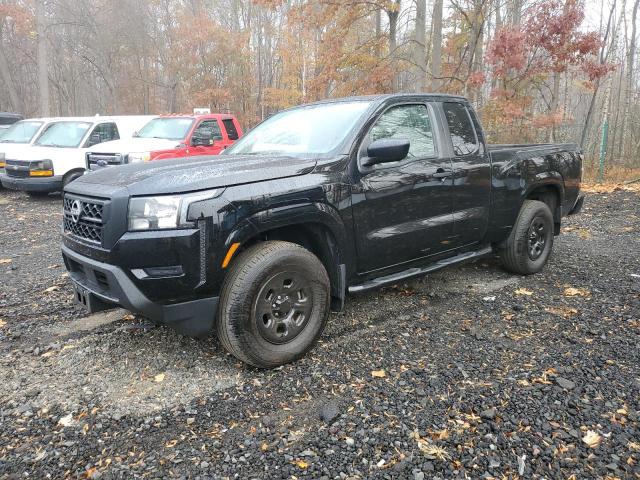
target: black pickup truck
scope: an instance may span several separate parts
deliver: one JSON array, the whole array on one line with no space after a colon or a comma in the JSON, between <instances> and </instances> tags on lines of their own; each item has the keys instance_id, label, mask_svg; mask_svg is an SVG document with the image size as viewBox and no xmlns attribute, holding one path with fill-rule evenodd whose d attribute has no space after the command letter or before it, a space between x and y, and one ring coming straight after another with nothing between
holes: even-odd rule
<instances>
[{"instance_id":1,"label":"black pickup truck","mask_svg":"<svg viewBox=\"0 0 640 480\"><path fill-rule=\"evenodd\" d=\"M259 367L274 367L301 357L314 345L324 328L330 309L341 309L347 293L362 292L494 252L500 253L505 269L523 275L539 272L547 262L563 216L580 211L583 199L580 193L582 158L576 145L487 145L477 117L466 98L436 94L418 94L343 98L305 105L276 114L248 133L222 155L122 166L88 174L67 185L64 192L63 257L74 284L76 299L94 312L118 305L189 335L202 336L216 329L224 348L243 361Z\"/></svg>"}]
</instances>

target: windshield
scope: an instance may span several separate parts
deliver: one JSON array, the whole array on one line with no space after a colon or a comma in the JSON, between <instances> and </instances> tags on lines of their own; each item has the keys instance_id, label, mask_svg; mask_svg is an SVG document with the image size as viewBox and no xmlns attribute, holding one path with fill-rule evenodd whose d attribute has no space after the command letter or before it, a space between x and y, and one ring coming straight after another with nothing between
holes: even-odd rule
<instances>
[{"instance_id":1,"label":"windshield","mask_svg":"<svg viewBox=\"0 0 640 480\"><path fill-rule=\"evenodd\" d=\"M224 153L233 155L250 154L256 155L265 154L281 154L285 155L306 154L327 154L339 146L370 104L365 101L354 101L352 102L340 102L306 106L282 112L273 116L259 125L247 134Z\"/></svg>"},{"instance_id":2,"label":"windshield","mask_svg":"<svg viewBox=\"0 0 640 480\"><path fill-rule=\"evenodd\" d=\"M137 137L146 138L156 138L172 140L181 140L185 139L194 121L192 118L178 117L174 117L172 118L157 118L152 120L139 130Z\"/></svg>"},{"instance_id":3,"label":"windshield","mask_svg":"<svg viewBox=\"0 0 640 480\"><path fill-rule=\"evenodd\" d=\"M30 142L39 129L43 122L33 121L22 121L14 124L3 133L0 133L0 143L19 143L26 144Z\"/></svg>"},{"instance_id":4,"label":"windshield","mask_svg":"<svg viewBox=\"0 0 640 480\"><path fill-rule=\"evenodd\" d=\"M47 146L65 148L75 148L79 146L87 131L93 125L89 122L71 121L63 121L53 123L47 127L43 133L39 136L33 145L43 146Z\"/></svg>"}]
</instances>

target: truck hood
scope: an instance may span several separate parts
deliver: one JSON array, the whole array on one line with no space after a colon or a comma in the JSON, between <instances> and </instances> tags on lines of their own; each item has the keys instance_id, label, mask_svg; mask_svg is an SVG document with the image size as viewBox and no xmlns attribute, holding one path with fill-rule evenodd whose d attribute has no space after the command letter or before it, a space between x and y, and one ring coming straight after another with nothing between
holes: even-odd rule
<instances>
[{"instance_id":1,"label":"truck hood","mask_svg":"<svg viewBox=\"0 0 640 480\"><path fill-rule=\"evenodd\" d=\"M48 159L56 161L57 160L66 160L72 158L79 158L84 156L84 150L79 148L54 147L38 146L29 146L31 147L14 152L13 159L20 160L41 160Z\"/></svg>"},{"instance_id":2,"label":"truck hood","mask_svg":"<svg viewBox=\"0 0 640 480\"><path fill-rule=\"evenodd\" d=\"M84 193L97 191L110 192L126 189L129 195L147 195L183 193L296 176L307 174L315 168L316 160L288 157L271 157L220 155L210 156L191 157L187 159L163 160L139 164L132 164L105 168L85 174L68 186L66 190L78 193Z\"/></svg>"},{"instance_id":3,"label":"truck hood","mask_svg":"<svg viewBox=\"0 0 640 480\"><path fill-rule=\"evenodd\" d=\"M90 152L101 153L113 153L126 154L134 152L149 152L176 149L181 143L180 141L163 139L133 137L101 143L96 145L90 149Z\"/></svg>"},{"instance_id":4,"label":"truck hood","mask_svg":"<svg viewBox=\"0 0 640 480\"><path fill-rule=\"evenodd\" d=\"M0 143L0 154L4 153L6 159L19 159L16 157L23 155L23 152L28 151L30 148L29 144L19 143Z\"/></svg>"}]
</instances>

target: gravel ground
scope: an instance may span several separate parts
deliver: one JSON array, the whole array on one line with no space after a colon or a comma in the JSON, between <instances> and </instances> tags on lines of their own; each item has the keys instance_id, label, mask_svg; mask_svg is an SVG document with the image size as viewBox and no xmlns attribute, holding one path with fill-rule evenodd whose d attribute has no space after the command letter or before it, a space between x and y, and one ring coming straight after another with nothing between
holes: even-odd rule
<instances>
[{"instance_id":1,"label":"gravel ground","mask_svg":"<svg viewBox=\"0 0 640 480\"><path fill-rule=\"evenodd\" d=\"M215 337L195 341L163 328L151 328L144 320L117 310L88 317L71 302L70 286L58 250L61 201L58 196L37 200L3 190L0 201L0 478L140 478L415 478L640 478L640 193L625 191L589 195L583 214L566 220L548 267L540 274L527 278L506 274L492 258L442 271L420 280L350 298L345 312L333 315L319 346L298 363L268 372L245 367L223 352Z\"/></svg>"}]
</instances>

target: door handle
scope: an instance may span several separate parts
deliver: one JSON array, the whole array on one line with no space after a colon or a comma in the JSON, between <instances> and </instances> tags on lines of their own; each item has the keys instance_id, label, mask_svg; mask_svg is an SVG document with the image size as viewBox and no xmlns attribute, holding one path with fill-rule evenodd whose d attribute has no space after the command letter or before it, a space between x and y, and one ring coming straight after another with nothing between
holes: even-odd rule
<instances>
[{"instance_id":1,"label":"door handle","mask_svg":"<svg viewBox=\"0 0 640 480\"><path fill-rule=\"evenodd\" d=\"M444 179L451 176L452 172L452 170L445 169L441 168L438 168L434 174L430 175L434 178L439 178Z\"/></svg>"}]
</instances>

